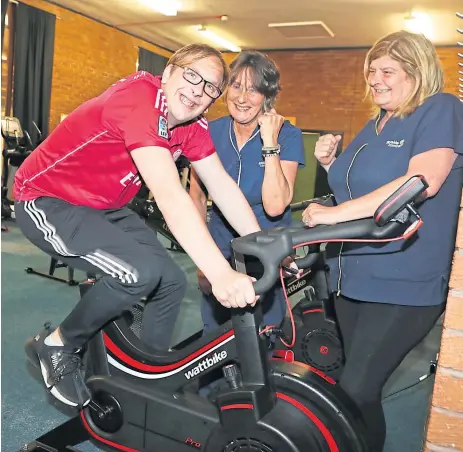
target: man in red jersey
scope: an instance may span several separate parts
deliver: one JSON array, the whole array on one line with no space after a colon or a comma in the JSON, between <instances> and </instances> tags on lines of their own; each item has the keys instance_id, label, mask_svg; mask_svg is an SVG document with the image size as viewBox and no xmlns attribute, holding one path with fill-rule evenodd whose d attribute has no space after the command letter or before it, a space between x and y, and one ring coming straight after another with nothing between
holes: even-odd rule
<instances>
[{"instance_id":1,"label":"man in red jersey","mask_svg":"<svg viewBox=\"0 0 463 452\"><path fill-rule=\"evenodd\" d=\"M182 48L171 57L161 78L142 71L116 82L101 95L86 102L73 111L25 161L16 174L14 188L17 223L27 238L45 252L72 267L104 275L83 297L59 327L53 330L47 324L29 343L28 353L38 357L46 387L57 398L68 405L82 407L88 404L91 396L83 377L82 361L79 352L89 339L106 323L128 309L143 297L149 297L145 312L151 323L142 328L141 339L157 349L168 349L186 284L184 273L172 260L151 229L126 206L140 188L140 176L151 191L169 227L182 246L211 283L213 292L219 302L228 307L243 307L256 301L251 278L233 270L215 245L191 199L180 183L175 161L182 153L188 159L231 225L242 235L260 230L252 211L237 185L222 167L208 132L208 122L201 116L220 95L227 83L228 69L220 53L209 46L195 44Z\"/></svg>"}]
</instances>

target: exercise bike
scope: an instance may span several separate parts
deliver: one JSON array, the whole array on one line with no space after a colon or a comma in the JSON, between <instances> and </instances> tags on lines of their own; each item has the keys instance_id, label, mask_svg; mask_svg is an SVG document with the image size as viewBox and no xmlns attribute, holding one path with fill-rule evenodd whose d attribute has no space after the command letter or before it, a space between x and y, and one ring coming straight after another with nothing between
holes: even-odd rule
<instances>
[{"instance_id":1,"label":"exercise bike","mask_svg":"<svg viewBox=\"0 0 463 452\"><path fill-rule=\"evenodd\" d=\"M1 196L1 215L2 219L15 219L13 205L13 201L9 199L8 194L9 187L8 186L10 172L10 168L14 167L18 168L29 155L35 147L28 132L22 128L20 121L15 117L4 117L1 122L1 132L4 142L4 147L2 151L2 173ZM36 124L32 124L39 130Z\"/></svg>"},{"instance_id":2,"label":"exercise bike","mask_svg":"<svg viewBox=\"0 0 463 452\"><path fill-rule=\"evenodd\" d=\"M88 372L87 384L92 394L92 401L73 418L23 447L21 452L40 451L54 452L77 451L72 447L90 439L96 440L104 447L127 452L187 452L193 450L211 452L368 452L367 437L361 417L355 405L332 379L306 365L292 360L292 352L275 352L270 359L268 352L268 327L263 327L261 310L258 302L255 308L233 309L231 321L182 349L164 353L156 351L143 344L131 330L124 316L111 322L89 342L85 355ZM379 207L373 218L311 228L300 226L270 229L232 240L234 267L244 273L244 255L252 255L261 260L265 273L254 285L256 293L262 294L284 276L280 263L299 246L337 241L385 243L409 238L421 227L422 221L414 205L428 186L423 177L417 176L410 179ZM221 367L228 385L219 392L213 401L199 395L194 383L203 375ZM297 263L303 268L308 261L304 257ZM92 286L82 284L83 290Z\"/></svg>"},{"instance_id":3,"label":"exercise bike","mask_svg":"<svg viewBox=\"0 0 463 452\"><path fill-rule=\"evenodd\" d=\"M334 306L335 295L330 288L329 279L329 269L325 262L325 256L320 244L312 245L307 252L309 254L307 263L310 267L310 271L302 278L289 280L286 285L286 295L293 295L302 290L303 296L296 302L292 308L288 305L289 316L286 316L281 326L283 336L288 336L292 334L292 322L294 321L295 331L294 344L292 348L295 360L311 366L319 370L338 381L344 366L345 358ZM292 212L301 211L313 203L329 206L335 206L334 196L330 194L290 205ZM287 346L281 340L276 342L275 346L276 350L286 350Z\"/></svg>"}]
</instances>

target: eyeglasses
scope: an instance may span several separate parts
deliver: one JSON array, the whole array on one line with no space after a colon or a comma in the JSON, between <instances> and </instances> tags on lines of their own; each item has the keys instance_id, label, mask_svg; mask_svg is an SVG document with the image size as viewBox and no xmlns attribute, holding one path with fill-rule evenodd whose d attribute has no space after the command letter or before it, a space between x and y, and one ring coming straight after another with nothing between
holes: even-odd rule
<instances>
[{"instance_id":1,"label":"eyeglasses","mask_svg":"<svg viewBox=\"0 0 463 452\"><path fill-rule=\"evenodd\" d=\"M204 81L204 91L207 95L213 99L217 99L222 93L220 89L211 83L205 80L202 76L192 69L188 67L186 67L175 65L183 69L183 78L190 83L194 85L198 85Z\"/></svg>"},{"instance_id":2,"label":"eyeglasses","mask_svg":"<svg viewBox=\"0 0 463 452\"><path fill-rule=\"evenodd\" d=\"M251 86L247 87L243 85L243 86L239 83L236 82L230 85L230 91L234 92L236 94L242 94L240 93L244 91L244 92L247 96L252 97L261 94L255 87Z\"/></svg>"}]
</instances>

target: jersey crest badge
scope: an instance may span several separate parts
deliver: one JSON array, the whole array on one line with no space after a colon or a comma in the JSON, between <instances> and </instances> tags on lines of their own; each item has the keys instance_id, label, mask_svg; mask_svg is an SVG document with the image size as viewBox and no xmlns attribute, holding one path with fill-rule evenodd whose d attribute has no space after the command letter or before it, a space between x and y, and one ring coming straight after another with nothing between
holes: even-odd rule
<instances>
[{"instance_id":1,"label":"jersey crest badge","mask_svg":"<svg viewBox=\"0 0 463 452\"><path fill-rule=\"evenodd\" d=\"M158 129L158 135L163 138L168 139L168 131L167 120L165 117L161 116L159 116Z\"/></svg>"}]
</instances>

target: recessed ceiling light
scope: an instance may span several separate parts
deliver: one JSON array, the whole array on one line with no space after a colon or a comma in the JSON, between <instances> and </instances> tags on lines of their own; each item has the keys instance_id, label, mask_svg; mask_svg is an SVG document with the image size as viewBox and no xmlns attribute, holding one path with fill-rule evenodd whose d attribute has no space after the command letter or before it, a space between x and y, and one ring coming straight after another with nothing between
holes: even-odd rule
<instances>
[{"instance_id":1,"label":"recessed ceiling light","mask_svg":"<svg viewBox=\"0 0 463 452\"><path fill-rule=\"evenodd\" d=\"M411 32L416 33L422 34L431 40L434 39L434 26L431 18L428 14L423 12L413 11L409 15L405 17L406 29Z\"/></svg>"},{"instance_id":2,"label":"recessed ceiling light","mask_svg":"<svg viewBox=\"0 0 463 452\"><path fill-rule=\"evenodd\" d=\"M217 45L221 46L221 47L231 51L234 52L240 52L241 50L242 49L238 46L228 41L214 33L208 30L205 26L200 25L196 27L198 32L199 32Z\"/></svg>"},{"instance_id":3,"label":"recessed ceiling light","mask_svg":"<svg viewBox=\"0 0 463 452\"><path fill-rule=\"evenodd\" d=\"M176 1L170 0L142 0L144 4L151 7L151 8L160 13L167 16L176 16L179 10L179 6Z\"/></svg>"},{"instance_id":4,"label":"recessed ceiling light","mask_svg":"<svg viewBox=\"0 0 463 452\"><path fill-rule=\"evenodd\" d=\"M322 27L329 36L334 37L334 34L330 28L322 21L303 21L301 22L295 22L273 23L268 23L268 27L277 29L280 28L282 29L285 28L287 29L291 27L300 27L307 28L311 26L318 27ZM323 37L322 35L317 37ZM312 37L311 35L307 37Z\"/></svg>"}]
</instances>

